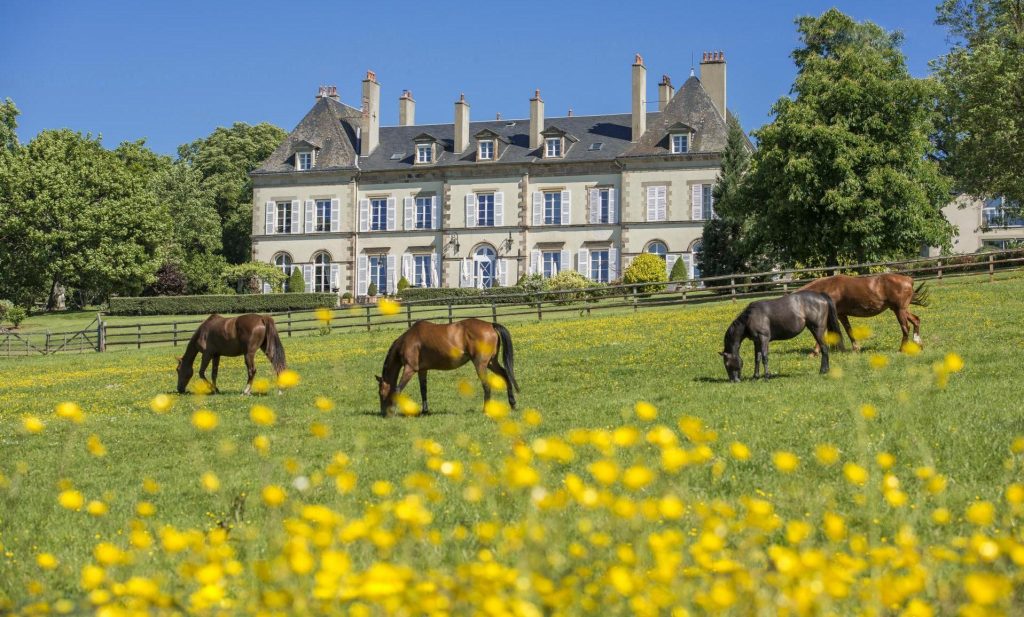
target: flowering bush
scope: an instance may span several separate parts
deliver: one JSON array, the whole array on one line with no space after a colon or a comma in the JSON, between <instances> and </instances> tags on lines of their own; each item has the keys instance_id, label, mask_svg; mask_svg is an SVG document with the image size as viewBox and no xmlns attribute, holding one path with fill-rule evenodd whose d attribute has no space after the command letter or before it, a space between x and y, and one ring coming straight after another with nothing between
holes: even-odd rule
<instances>
[{"instance_id":1,"label":"flowering bush","mask_svg":"<svg viewBox=\"0 0 1024 617\"><path fill-rule=\"evenodd\" d=\"M623 284L650 283L663 283L667 281L666 264L664 258L648 253L642 253L634 258L625 271L623 278ZM661 291L665 288L665 284L650 284L637 287L637 292L647 294Z\"/></svg>"}]
</instances>

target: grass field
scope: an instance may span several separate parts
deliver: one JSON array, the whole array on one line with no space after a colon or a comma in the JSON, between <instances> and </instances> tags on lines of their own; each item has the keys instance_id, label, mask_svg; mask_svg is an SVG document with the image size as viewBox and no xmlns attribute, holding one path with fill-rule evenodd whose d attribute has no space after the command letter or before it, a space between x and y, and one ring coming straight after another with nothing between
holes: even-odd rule
<instances>
[{"instance_id":1,"label":"grass field","mask_svg":"<svg viewBox=\"0 0 1024 617\"><path fill-rule=\"evenodd\" d=\"M743 305L728 302L512 325L521 408L505 417L500 405L482 413L480 390L469 369L430 375L431 416L379 419L374 378L396 330L286 339L289 365L302 381L279 396L241 398L244 371L240 358L222 362L219 396L174 395L173 348L0 361L0 609L73 611L94 607L196 611L383 614L668 614L732 612L736 614L1008 614L1024 612L1021 473L1024 429L1019 372L1024 364L1024 275L991 282L979 277L932 284L932 306L920 309L925 347L919 355L896 353L900 333L891 314L857 322L874 330L862 353L833 355L833 375L819 377L809 335L771 347L776 380L728 384L718 355L724 330ZM76 422L53 413L64 400L78 403L85 419ZM211 431L196 428L193 412L210 409L219 421ZM151 400L168 393L171 407L162 413L151 410ZM274 421L264 416L249 414L254 403L273 409ZM749 378L753 350L743 347ZM463 380L473 387L469 397L459 393Z\"/></svg>"}]
</instances>

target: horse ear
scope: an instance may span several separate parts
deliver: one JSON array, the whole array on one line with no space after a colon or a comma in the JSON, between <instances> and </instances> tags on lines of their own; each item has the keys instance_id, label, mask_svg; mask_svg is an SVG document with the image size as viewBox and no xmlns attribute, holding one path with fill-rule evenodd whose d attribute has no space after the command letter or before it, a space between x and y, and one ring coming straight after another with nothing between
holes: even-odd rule
<instances>
[{"instance_id":1,"label":"horse ear","mask_svg":"<svg viewBox=\"0 0 1024 617\"><path fill-rule=\"evenodd\" d=\"M380 384L381 383L383 383L383 380L381 376L375 376L376 381Z\"/></svg>"}]
</instances>

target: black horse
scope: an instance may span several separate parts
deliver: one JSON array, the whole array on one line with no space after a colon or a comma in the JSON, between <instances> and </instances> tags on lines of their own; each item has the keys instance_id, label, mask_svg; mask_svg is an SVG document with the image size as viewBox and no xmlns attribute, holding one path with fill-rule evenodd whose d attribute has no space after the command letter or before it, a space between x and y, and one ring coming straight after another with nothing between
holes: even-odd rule
<instances>
[{"instance_id":1,"label":"black horse","mask_svg":"<svg viewBox=\"0 0 1024 617\"><path fill-rule=\"evenodd\" d=\"M800 291L780 298L753 302L732 322L724 337L724 349L721 353L729 379L734 382L740 382L742 366L740 347L743 339L751 339L755 347L755 360L754 379L758 378L760 363L764 364L764 378L769 379L768 362L769 341L774 340L784 340L794 338L805 328L809 330L822 351L821 374L829 372L829 356L825 336L826 330L835 333L839 338L839 348L844 349L836 307L830 296L821 292Z\"/></svg>"}]
</instances>

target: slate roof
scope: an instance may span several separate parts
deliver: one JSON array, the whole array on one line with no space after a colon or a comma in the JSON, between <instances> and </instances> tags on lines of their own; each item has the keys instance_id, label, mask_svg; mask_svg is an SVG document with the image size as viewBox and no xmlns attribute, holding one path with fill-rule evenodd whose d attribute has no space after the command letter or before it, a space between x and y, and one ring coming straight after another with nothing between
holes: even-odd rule
<instances>
[{"instance_id":1,"label":"slate roof","mask_svg":"<svg viewBox=\"0 0 1024 617\"><path fill-rule=\"evenodd\" d=\"M477 135L486 130L495 133L504 143L496 163L530 163L539 165L566 162L609 161L618 158L669 155L668 129L680 122L695 129L689 152L721 152L725 147L727 132L725 121L696 77L690 77L675 94L663 112L647 112L647 131L638 143L631 143L631 114L553 117L545 118L545 129L557 128L579 141L568 145L563 158L542 159L542 148L529 149L529 119L508 119L471 122L469 146L463 153L453 153L454 123L442 124L380 127L378 148L368 157L359 157L357 166L360 171L406 170L414 167L415 140L425 133L435 138L444 149L433 163L415 167L428 168L476 165ZM327 97L319 99L282 144L253 174L294 172L294 152L316 144L319 148L313 170L352 169L356 166L356 127L360 126L361 111ZM591 145L598 142L603 144L600 149L591 149Z\"/></svg>"}]
</instances>

